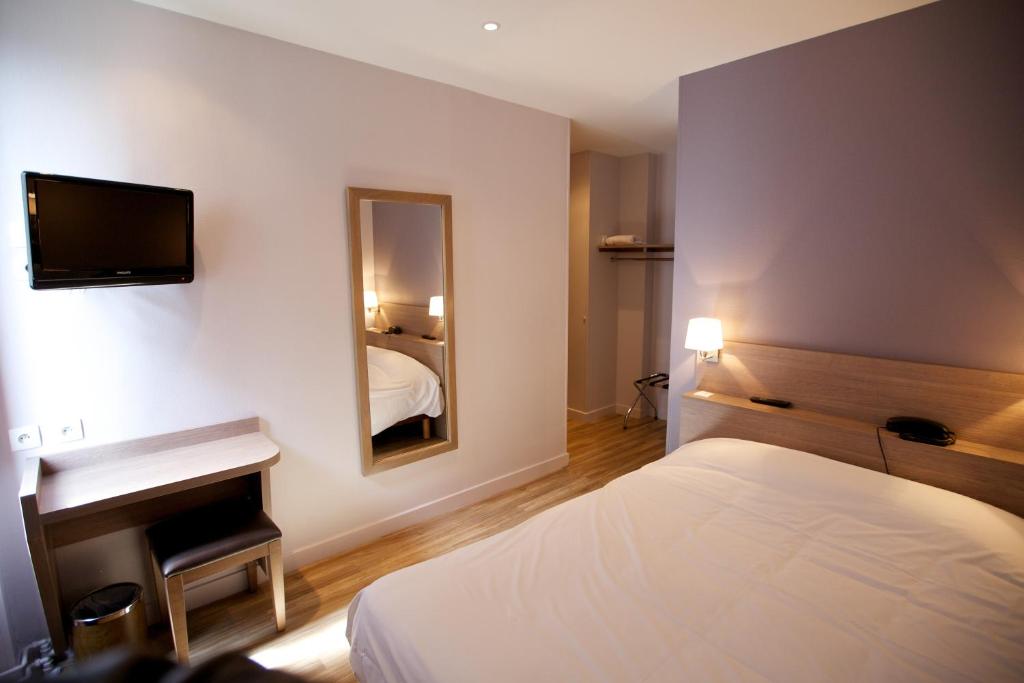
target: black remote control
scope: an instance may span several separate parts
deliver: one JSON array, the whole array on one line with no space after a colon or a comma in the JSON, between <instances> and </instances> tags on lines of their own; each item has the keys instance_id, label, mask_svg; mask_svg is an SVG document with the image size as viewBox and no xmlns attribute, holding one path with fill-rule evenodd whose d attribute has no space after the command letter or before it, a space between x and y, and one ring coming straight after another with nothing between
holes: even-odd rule
<instances>
[{"instance_id":1,"label":"black remote control","mask_svg":"<svg viewBox=\"0 0 1024 683\"><path fill-rule=\"evenodd\" d=\"M789 401L780 399L756 397L751 397L750 401L755 403L767 405L780 408L791 408L793 404Z\"/></svg>"}]
</instances>

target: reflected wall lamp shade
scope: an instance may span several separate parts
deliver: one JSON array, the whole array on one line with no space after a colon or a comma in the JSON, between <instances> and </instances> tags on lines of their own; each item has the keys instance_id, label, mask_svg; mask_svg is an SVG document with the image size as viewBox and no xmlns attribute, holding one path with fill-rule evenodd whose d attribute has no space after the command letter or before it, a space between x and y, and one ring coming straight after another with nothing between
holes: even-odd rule
<instances>
[{"instance_id":1,"label":"reflected wall lamp shade","mask_svg":"<svg viewBox=\"0 0 1024 683\"><path fill-rule=\"evenodd\" d=\"M430 296L428 313L430 317L444 318L444 307L443 296Z\"/></svg>"},{"instance_id":2,"label":"reflected wall lamp shade","mask_svg":"<svg viewBox=\"0 0 1024 683\"><path fill-rule=\"evenodd\" d=\"M379 304L376 292L371 290L365 290L363 296L364 300L364 304L368 312L379 312Z\"/></svg>"},{"instance_id":3,"label":"reflected wall lamp shade","mask_svg":"<svg viewBox=\"0 0 1024 683\"><path fill-rule=\"evenodd\" d=\"M719 362L720 350L724 347L721 320L713 318L694 318L689 320L684 345L686 349L697 351L699 360L715 363Z\"/></svg>"}]
</instances>

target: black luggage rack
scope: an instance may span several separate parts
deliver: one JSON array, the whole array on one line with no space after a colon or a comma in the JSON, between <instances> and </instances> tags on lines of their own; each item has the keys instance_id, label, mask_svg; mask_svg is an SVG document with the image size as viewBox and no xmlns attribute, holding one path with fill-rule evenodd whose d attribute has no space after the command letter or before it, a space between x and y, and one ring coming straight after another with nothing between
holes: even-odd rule
<instances>
[{"instance_id":1,"label":"black luggage rack","mask_svg":"<svg viewBox=\"0 0 1024 683\"><path fill-rule=\"evenodd\" d=\"M654 416L657 420L657 407L645 393L648 388L655 387L667 389L669 385L669 373L659 372L637 379L633 383L639 393L633 403L624 415L623 426L624 430L628 428L628 420L631 414L642 398L645 401L651 406L654 411Z\"/></svg>"}]
</instances>

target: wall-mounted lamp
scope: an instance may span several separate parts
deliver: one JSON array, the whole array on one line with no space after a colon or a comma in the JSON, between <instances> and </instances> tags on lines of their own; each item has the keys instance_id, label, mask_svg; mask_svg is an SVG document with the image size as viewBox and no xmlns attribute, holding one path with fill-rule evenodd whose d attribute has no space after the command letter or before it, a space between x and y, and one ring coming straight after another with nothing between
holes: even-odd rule
<instances>
[{"instance_id":1,"label":"wall-mounted lamp","mask_svg":"<svg viewBox=\"0 0 1024 683\"><path fill-rule=\"evenodd\" d=\"M366 290L364 293L364 304L368 312L375 313L379 312L379 304L376 292L371 290Z\"/></svg>"},{"instance_id":2,"label":"wall-mounted lamp","mask_svg":"<svg viewBox=\"0 0 1024 683\"><path fill-rule=\"evenodd\" d=\"M443 319L444 315L444 307L443 296L438 295L430 297L429 302L429 307L428 312L429 316Z\"/></svg>"},{"instance_id":3,"label":"wall-mounted lamp","mask_svg":"<svg viewBox=\"0 0 1024 683\"><path fill-rule=\"evenodd\" d=\"M721 320L713 318L695 318L689 320L684 346L687 349L697 351L700 359L706 362L719 363L720 350L724 347Z\"/></svg>"}]
</instances>

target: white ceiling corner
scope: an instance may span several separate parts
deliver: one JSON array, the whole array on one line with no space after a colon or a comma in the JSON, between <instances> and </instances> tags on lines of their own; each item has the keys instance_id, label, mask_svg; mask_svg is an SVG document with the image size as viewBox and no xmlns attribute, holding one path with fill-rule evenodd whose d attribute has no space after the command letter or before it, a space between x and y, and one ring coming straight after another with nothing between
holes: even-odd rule
<instances>
[{"instance_id":1,"label":"white ceiling corner","mask_svg":"<svg viewBox=\"0 0 1024 683\"><path fill-rule=\"evenodd\" d=\"M616 154L664 150L674 143L676 123L677 77L925 4L931 0L635 0L364 0L138 0L145 3L293 43L456 86L573 119L573 151L591 149ZM491 34L480 27L485 20L500 21L501 29Z\"/></svg>"}]
</instances>

